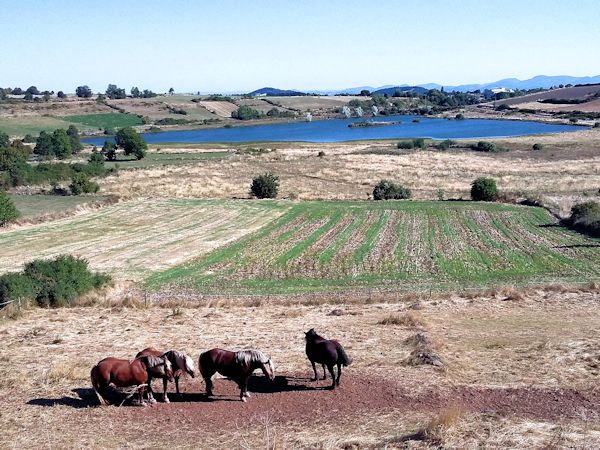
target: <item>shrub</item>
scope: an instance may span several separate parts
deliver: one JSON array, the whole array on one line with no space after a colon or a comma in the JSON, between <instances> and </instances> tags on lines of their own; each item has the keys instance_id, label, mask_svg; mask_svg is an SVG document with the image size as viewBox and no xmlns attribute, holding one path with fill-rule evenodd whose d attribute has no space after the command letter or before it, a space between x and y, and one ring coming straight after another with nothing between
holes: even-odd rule
<instances>
[{"instance_id":1,"label":"shrub","mask_svg":"<svg viewBox=\"0 0 600 450\"><path fill-rule=\"evenodd\" d=\"M593 128L600 128L600 122L595 122L593 126Z\"/></svg>"},{"instance_id":2,"label":"shrub","mask_svg":"<svg viewBox=\"0 0 600 450\"><path fill-rule=\"evenodd\" d=\"M426 147L425 139L421 138L416 138L412 140L412 141L414 148L425 149Z\"/></svg>"},{"instance_id":3,"label":"shrub","mask_svg":"<svg viewBox=\"0 0 600 450\"><path fill-rule=\"evenodd\" d=\"M318 152L318 157L324 157L326 156L325 152L321 150L321 151Z\"/></svg>"},{"instance_id":4,"label":"shrub","mask_svg":"<svg viewBox=\"0 0 600 450\"><path fill-rule=\"evenodd\" d=\"M471 149L478 151L496 153L504 152L508 151L507 149L496 144L484 141L480 141L475 145L471 145Z\"/></svg>"},{"instance_id":5,"label":"shrub","mask_svg":"<svg viewBox=\"0 0 600 450\"><path fill-rule=\"evenodd\" d=\"M456 141L449 139L447 139L440 142L435 146L436 148L441 150L445 150L449 149L452 145L456 145Z\"/></svg>"},{"instance_id":6,"label":"shrub","mask_svg":"<svg viewBox=\"0 0 600 450\"><path fill-rule=\"evenodd\" d=\"M471 196L472 200L477 201L495 201L498 196L498 192L495 180L491 178L487 177L480 177L472 182L471 187Z\"/></svg>"},{"instance_id":7,"label":"shrub","mask_svg":"<svg viewBox=\"0 0 600 450\"><path fill-rule=\"evenodd\" d=\"M393 182L388 180L381 180L374 188L373 192L373 196L374 200L381 200L404 199L410 199L412 194L411 190Z\"/></svg>"},{"instance_id":8,"label":"shrub","mask_svg":"<svg viewBox=\"0 0 600 450\"><path fill-rule=\"evenodd\" d=\"M278 192L279 184L279 178L271 173L266 173L253 178L250 188L250 194L258 198L276 198Z\"/></svg>"},{"instance_id":9,"label":"shrub","mask_svg":"<svg viewBox=\"0 0 600 450\"><path fill-rule=\"evenodd\" d=\"M20 214L13 202L11 198L4 192L0 190L0 227L1 227L13 222L20 217Z\"/></svg>"},{"instance_id":10,"label":"shrub","mask_svg":"<svg viewBox=\"0 0 600 450\"><path fill-rule=\"evenodd\" d=\"M456 113L455 119L458 120L464 120L465 118L463 114L461 113L457 114Z\"/></svg>"},{"instance_id":11,"label":"shrub","mask_svg":"<svg viewBox=\"0 0 600 450\"><path fill-rule=\"evenodd\" d=\"M543 144L539 143L535 143L534 145L533 143L532 149L536 151L542 150L543 148Z\"/></svg>"},{"instance_id":12,"label":"shrub","mask_svg":"<svg viewBox=\"0 0 600 450\"><path fill-rule=\"evenodd\" d=\"M400 149L413 149L414 147L414 145L412 141L400 141L399 143L398 141L397 148Z\"/></svg>"},{"instance_id":13,"label":"shrub","mask_svg":"<svg viewBox=\"0 0 600 450\"><path fill-rule=\"evenodd\" d=\"M30 279L29 279L21 273L10 273L0 276L0 303L10 302L20 300L29 300L35 298L33 286Z\"/></svg>"},{"instance_id":14,"label":"shrub","mask_svg":"<svg viewBox=\"0 0 600 450\"><path fill-rule=\"evenodd\" d=\"M58 306L69 305L80 296L94 289L100 288L111 279L106 275L91 272L88 267L88 263L85 259L74 257L70 255L63 255L51 260L36 260L27 264L22 275L29 280L34 298L38 304L45 306Z\"/></svg>"},{"instance_id":15,"label":"shrub","mask_svg":"<svg viewBox=\"0 0 600 450\"><path fill-rule=\"evenodd\" d=\"M586 202L574 205L571 210L571 215L566 224L579 231L590 234L594 236L600 236L600 203L592 201Z\"/></svg>"},{"instance_id":16,"label":"shrub","mask_svg":"<svg viewBox=\"0 0 600 450\"><path fill-rule=\"evenodd\" d=\"M95 193L99 191L99 186L96 182L92 181L88 175L84 173L78 173L73 176L72 181L70 185L71 192L75 195L80 195L86 193Z\"/></svg>"}]
</instances>

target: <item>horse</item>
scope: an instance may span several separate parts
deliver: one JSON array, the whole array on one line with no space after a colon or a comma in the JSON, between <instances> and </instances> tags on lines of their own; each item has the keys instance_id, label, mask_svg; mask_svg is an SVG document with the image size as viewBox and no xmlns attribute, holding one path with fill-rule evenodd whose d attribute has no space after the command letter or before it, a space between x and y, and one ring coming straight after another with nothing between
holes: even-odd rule
<instances>
[{"instance_id":1,"label":"horse","mask_svg":"<svg viewBox=\"0 0 600 450\"><path fill-rule=\"evenodd\" d=\"M151 355L151 356L164 357L171 363L176 387L176 394L179 398L181 396L179 388L179 379L183 374L188 373L193 379L195 376L195 370L194 363L191 357L175 350L163 352L151 347L149 347L137 353L136 358ZM170 402L167 395L168 376L163 376L163 400L166 404ZM154 376L149 376L147 384L148 392L148 397L150 402L155 402L151 385L151 381Z\"/></svg>"},{"instance_id":2,"label":"horse","mask_svg":"<svg viewBox=\"0 0 600 450\"><path fill-rule=\"evenodd\" d=\"M213 385L212 378L216 372L233 379L237 383L240 388L240 400L245 402L247 397L250 397L247 388L249 378L255 370L260 368L266 376L272 381L274 378L274 365L269 356L262 352L257 350L246 350L235 352L216 348L210 350L200 354L199 361L199 370L203 377L206 384L206 396L213 396Z\"/></svg>"},{"instance_id":3,"label":"horse","mask_svg":"<svg viewBox=\"0 0 600 450\"><path fill-rule=\"evenodd\" d=\"M91 380L93 388L101 405L109 405L108 401L103 397L103 392L111 383L117 387L122 387L137 386L139 395L140 405L146 406L143 397L144 389L150 377L168 377L172 382L173 376L172 367L170 361L165 357L160 357L148 355L130 361L126 359L121 359L109 357L102 360L91 369Z\"/></svg>"},{"instance_id":4,"label":"horse","mask_svg":"<svg viewBox=\"0 0 600 450\"><path fill-rule=\"evenodd\" d=\"M323 380L326 379L325 367L327 366L333 381L330 389L335 389L337 384L339 387L342 370L342 366L347 366L351 364L352 360L347 354L341 344L335 340L328 340L317 334L313 327L307 332L305 332L306 346L306 354L312 365L314 373L314 378L310 381L316 381L318 377L315 363L320 363L323 368ZM337 379L335 376L334 369L334 365L337 365Z\"/></svg>"}]
</instances>

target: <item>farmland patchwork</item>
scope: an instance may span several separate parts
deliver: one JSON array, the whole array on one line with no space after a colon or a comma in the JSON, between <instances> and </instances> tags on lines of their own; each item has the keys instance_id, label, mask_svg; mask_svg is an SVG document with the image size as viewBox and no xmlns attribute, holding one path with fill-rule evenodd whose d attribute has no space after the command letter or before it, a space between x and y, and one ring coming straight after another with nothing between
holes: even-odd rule
<instances>
[{"instance_id":1,"label":"farmland patchwork","mask_svg":"<svg viewBox=\"0 0 600 450\"><path fill-rule=\"evenodd\" d=\"M260 230L194 261L151 275L146 283L149 288L191 289L205 293L220 292L262 294L338 290L350 288L390 286L410 289L477 287L498 283L517 283L564 281L587 281L600 278L600 246L597 242L557 226L545 210L538 208L467 202L303 202L292 207L280 217Z\"/></svg>"}]
</instances>

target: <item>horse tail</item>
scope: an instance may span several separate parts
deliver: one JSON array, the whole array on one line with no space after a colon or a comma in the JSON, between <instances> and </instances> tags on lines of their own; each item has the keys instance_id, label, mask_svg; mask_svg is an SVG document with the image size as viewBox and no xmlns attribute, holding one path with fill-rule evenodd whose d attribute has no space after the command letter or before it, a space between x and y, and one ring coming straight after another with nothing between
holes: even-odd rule
<instances>
[{"instance_id":1,"label":"horse tail","mask_svg":"<svg viewBox=\"0 0 600 450\"><path fill-rule=\"evenodd\" d=\"M349 357L340 343L339 345L339 342L337 346L338 362L344 365L345 366L349 366L352 362L352 358Z\"/></svg>"},{"instance_id":2,"label":"horse tail","mask_svg":"<svg viewBox=\"0 0 600 450\"><path fill-rule=\"evenodd\" d=\"M95 393L99 401L100 405L107 405L108 403L101 392L102 389L100 387L98 383L99 372L99 368L96 364L92 369L90 374L91 378L92 385Z\"/></svg>"}]
</instances>

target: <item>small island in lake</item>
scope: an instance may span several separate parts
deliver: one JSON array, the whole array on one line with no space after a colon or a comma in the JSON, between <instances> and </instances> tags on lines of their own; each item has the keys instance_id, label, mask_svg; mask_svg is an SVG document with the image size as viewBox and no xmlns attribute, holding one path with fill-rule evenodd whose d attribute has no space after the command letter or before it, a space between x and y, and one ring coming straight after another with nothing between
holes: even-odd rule
<instances>
[{"instance_id":1,"label":"small island in lake","mask_svg":"<svg viewBox=\"0 0 600 450\"><path fill-rule=\"evenodd\" d=\"M400 121L384 121L386 122L380 121L363 121L361 122L354 122L348 125L349 128L360 128L365 127L384 126L400 124L402 122Z\"/></svg>"}]
</instances>

